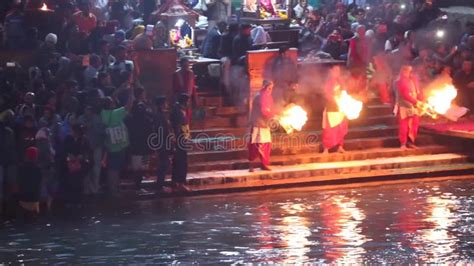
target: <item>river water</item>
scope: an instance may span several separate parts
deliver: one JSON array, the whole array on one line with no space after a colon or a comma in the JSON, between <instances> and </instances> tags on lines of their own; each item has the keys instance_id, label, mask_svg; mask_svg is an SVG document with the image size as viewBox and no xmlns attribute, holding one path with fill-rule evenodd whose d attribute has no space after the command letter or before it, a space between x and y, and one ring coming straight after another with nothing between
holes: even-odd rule
<instances>
[{"instance_id":1,"label":"river water","mask_svg":"<svg viewBox=\"0 0 474 266\"><path fill-rule=\"evenodd\" d=\"M20 225L4 221L0 229L0 264L4 262L85 264L90 263L198 263L203 264L262 263L266 262L283 263L460 263L474 263L474 179L453 181L421 182L326 190L305 189L301 190L281 190L253 193L134 202L122 204L104 210L87 208L53 218L42 218L32 224Z\"/></svg>"}]
</instances>

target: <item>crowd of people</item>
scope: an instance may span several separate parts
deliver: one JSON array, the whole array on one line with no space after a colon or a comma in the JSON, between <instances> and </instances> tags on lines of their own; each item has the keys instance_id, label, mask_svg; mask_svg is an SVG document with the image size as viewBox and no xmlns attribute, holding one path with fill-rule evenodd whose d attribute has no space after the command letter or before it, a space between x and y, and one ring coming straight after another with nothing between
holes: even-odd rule
<instances>
[{"instance_id":1,"label":"crowd of people","mask_svg":"<svg viewBox=\"0 0 474 266\"><path fill-rule=\"evenodd\" d=\"M29 4L39 8L44 1L12 1L3 12L3 49L29 54L35 63L27 67L10 62L1 68L0 127L0 202L19 201L23 209L38 212L41 201L48 210L55 199L72 203L80 202L84 195L96 195L104 191L113 196L118 195L121 175L132 176L138 186L148 169L150 154L157 154L157 190L163 193L173 191L186 191L187 149L181 144L190 140L191 106L199 106L194 74L187 57L179 59L179 68L173 76L173 100L162 96L150 98L137 80L134 61L130 57L130 51L164 47L170 45L163 38L161 21L148 28L151 14L160 7L155 1L113 0L109 1L71 0L47 0L47 6L55 10L50 23L39 28L29 25L26 10ZM309 6L306 0L300 0L293 8L292 22L300 28L298 50L300 57L320 57L346 61L350 80L338 81L351 86L350 92L365 98L369 88L379 93L381 101L388 104L396 102L392 88L402 67L411 65L420 87L440 75L452 76L464 106L473 107L474 77L472 67L474 47L474 24L468 24L465 32L460 31L460 26L448 20L432 0L401 4L396 1L369 1L363 6L358 6L355 0L347 6L339 1L328 1L318 8ZM246 51L266 48L270 38L264 27L233 22L225 16L225 21L219 21L211 27L200 49L204 57L221 59L223 66L221 80L225 87L230 87L232 68L245 66ZM282 87L277 80L265 82L261 98L270 99L273 85ZM285 71L293 77L286 79L280 76L290 91L298 80L292 71ZM172 187L166 187L164 180L171 163ZM159 147L153 150L149 136L157 132ZM263 158L264 168L269 168L269 146ZM254 146L251 151L252 160L258 156L258 147ZM254 118L256 123L264 123L269 116L264 110L265 120ZM338 139L335 144L343 152L342 143ZM333 72L334 83L341 74ZM167 145L171 138L174 145ZM167 105L172 102L169 113Z\"/></svg>"}]
</instances>

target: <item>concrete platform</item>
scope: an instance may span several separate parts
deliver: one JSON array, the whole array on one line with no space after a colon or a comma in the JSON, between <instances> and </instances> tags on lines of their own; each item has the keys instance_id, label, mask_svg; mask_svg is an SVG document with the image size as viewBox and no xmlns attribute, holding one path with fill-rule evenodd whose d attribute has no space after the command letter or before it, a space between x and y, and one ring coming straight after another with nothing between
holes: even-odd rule
<instances>
[{"instance_id":1,"label":"concrete platform","mask_svg":"<svg viewBox=\"0 0 474 266\"><path fill-rule=\"evenodd\" d=\"M298 154L290 156L280 155L282 156L271 156L271 165L285 166L292 165L313 163L334 162L344 161L365 160L369 159L384 158L405 156L418 155L426 155L452 152L454 149L439 145L429 145L414 150L412 149L403 151L398 148L379 148L363 150L349 151L343 154L339 153L332 153L328 155L320 153ZM250 164L247 159L240 159L238 160L229 160L195 163L189 166L189 172L216 171L248 169ZM255 167L259 167L260 164L257 162L252 163Z\"/></svg>"},{"instance_id":2,"label":"concrete platform","mask_svg":"<svg viewBox=\"0 0 474 266\"><path fill-rule=\"evenodd\" d=\"M417 155L361 160L303 164L290 166L275 166L272 171L257 170L251 174L247 170L213 171L189 174L189 186L193 191L180 195L196 195L220 193L236 192L274 188L283 188L307 186L344 184L388 180L392 181L404 179L455 176L474 174L474 165L471 161L471 156L455 153L444 153L432 155ZM155 197L155 193L151 189L146 192L138 193L144 197ZM143 183L146 188L153 188L154 181L147 181ZM123 188L127 189L127 185L123 183ZM166 195L173 196L178 194Z\"/></svg>"},{"instance_id":3,"label":"concrete platform","mask_svg":"<svg viewBox=\"0 0 474 266\"><path fill-rule=\"evenodd\" d=\"M198 152L211 151L233 150L241 148L246 148L249 138L247 130L240 135L228 134L216 134L215 136L211 137L204 133L197 134L191 141L190 147L192 151ZM314 146L320 142L322 131L304 131L291 134L290 135L282 132L274 132L272 135L273 149L286 148L293 146L300 146L305 145ZM397 128L393 126L379 125L381 126L375 127L355 128L349 132L345 139L348 141L355 139L370 139L392 137L397 136Z\"/></svg>"},{"instance_id":4,"label":"concrete platform","mask_svg":"<svg viewBox=\"0 0 474 266\"><path fill-rule=\"evenodd\" d=\"M217 171L203 172L188 174L188 184L191 186L214 185L220 185L232 183L244 183L250 181L287 179L290 183L292 178L315 177L330 177L334 175L347 174L354 174L376 172L380 170L397 169L434 166L464 163L469 162L469 156L461 154L449 153L443 153L445 154L404 156L363 160L347 161L315 163L286 166L274 166L272 171L267 171L257 170L251 174L248 170Z\"/></svg>"},{"instance_id":5,"label":"concrete platform","mask_svg":"<svg viewBox=\"0 0 474 266\"><path fill-rule=\"evenodd\" d=\"M399 169L392 169L380 170L376 172L371 172L342 174L338 174L329 176L309 177L294 178L290 180L282 179L251 180L243 183L232 183L212 185L189 186L193 190L187 195L217 194L221 193L238 192L253 190L299 187L308 186L320 186L363 183L367 182L384 181L394 181L410 179L448 177L446 180L453 179L457 176L467 175L471 175L471 179L474 172L474 163L457 163L459 164L439 165L424 167L414 167Z\"/></svg>"},{"instance_id":6,"label":"concrete platform","mask_svg":"<svg viewBox=\"0 0 474 266\"><path fill-rule=\"evenodd\" d=\"M201 162L215 162L225 160L234 160L247 158L248 152L246 144L242 141L239 145L242 146L229 146L231 147L236 147L232 149L224 149L216 151L207 150L205 151L200 150L189 152L188 160L190 164ZM399 147L399 142L397 137L392 136L390 137L362 138L358 139L350 139L345 142L345 147L347 151L374 149L377 148L392 148ZM272 144L272 155L276 156L281 155L287 155L285 156L308 153L318 153L322 151L321 144L318 139L314 139L314 141L310 143L292 145L285 142L276 143ZM424 135L420 135L416 143L421 146L431 145L434 144L434 140L432 136Z\"/></svg>"},{"instance_id":7,"label":"concrete platform","mask_svg":"<svg viewBox=\"0 0 474 266\"><path fill-rule=\"evenodd\" d=\"M354 138L359 138L371 136L373 137L380 136L386 136L393 135L397 134L398 126L394 125L376 124L377 125L372 125L356 127L351 127L346 137L347 139ZM237 137L243 136L248 133L248 127L217 127L219 128L195 129L191 129L191 134L193 139L224 137L232 136ZM313 134L320 135L322 130L313 130L309 127L305 127L301 132L293 133L297 135L300 134Z\"/></svg>"},{"instance_id":8,"label":"concrete platform","mask_svg":"<svg viewBox=\"0 0 474 266\"><path fill-rule=\"evenodd\" d=\"M399 149L396 120L389 105L385 105L372 101L365 107L359 119L350 122L349 132L345 142L346 154L332 153L328 155L321 154L320 132L321 124L321 117L311 117L302 132L291 135L282 132L273 134L272 171L263 171L257 168L252 174L247 171L249 167L247 145L247 116L244 109L240 108L220 106L219 96L214 95L202 95L202 101L211 115L204 120L191 123L192 142L188 160L189 167L188 184L193 191L183 195L195 195L244 191L261 189L364 182L383 180L396 180L412 178L441 177L474 174L474 163L471 149L458 142L443 142L440 137L430 134L419 134L417 141L418 149L403 151ZM143 182L143 188L154 188L154 176ZM133 182L124 180L122 187L132 192ZM146 192L139 197L152 197L157 196L152 192ZM260 164L254 162L255 168Z\"/></svg>"},{"instance_id":9,"label":"concrete platform","mask_svg":"<svg viewBox=\"0 0 474 266\"><path fill-rule=\"evenodd\" d=\"M474 140L474 116L469 116L471 117L461 119L460 121L454 122L442 122L434 121L430 123L426 123L421 126L421 130L426 133L440 136L444 136L457 138L467 140Z\"/></svg>"}]
</instances>

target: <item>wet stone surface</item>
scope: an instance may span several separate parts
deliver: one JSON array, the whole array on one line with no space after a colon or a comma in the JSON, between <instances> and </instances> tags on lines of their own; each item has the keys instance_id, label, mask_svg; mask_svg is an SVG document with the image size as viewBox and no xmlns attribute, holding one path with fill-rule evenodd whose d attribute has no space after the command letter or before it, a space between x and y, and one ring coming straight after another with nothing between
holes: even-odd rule
<instances>
[{"instance_id":1,"label":"wet stone surface","mask_svg":"<svg viewBox=\"0 0 474 266\"><path fill-rule=\"evenodd\" d=\"M53 217L42 217L29 225L6 222L0 225L0 263L173 263L221 263L225 264L251 262L300 263L304 262L327 263L474 263L474 179L466 180L388 185L330 190L282 190L253 193L121 203L103 208L89 206Z\"/></svg>"}]
</instances>

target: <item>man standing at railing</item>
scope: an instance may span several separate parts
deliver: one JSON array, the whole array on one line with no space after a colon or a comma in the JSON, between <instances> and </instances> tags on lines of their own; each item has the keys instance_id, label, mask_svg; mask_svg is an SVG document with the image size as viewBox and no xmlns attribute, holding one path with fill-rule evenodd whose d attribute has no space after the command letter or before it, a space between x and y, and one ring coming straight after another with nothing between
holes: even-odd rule
<instances>
[{"instance_id":1,"label":"man standing at railing","mask_svg":"<svg viewBox=\"0 0 474 266\"><path fill-rule=\"evenodd\" d=\"M263 82L262 88L259 93L257 93L253 100L250 121L250 140L248 145L249 153L249 171L252 172L254 171L252 163L259 156L262 164L262 170L271 171L270 167L271 137L270 120L273 115L273 97L272 99L273 84L271 81L265 80Z\"/></svg>"}]
</instances>

